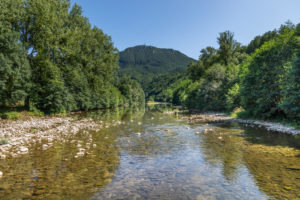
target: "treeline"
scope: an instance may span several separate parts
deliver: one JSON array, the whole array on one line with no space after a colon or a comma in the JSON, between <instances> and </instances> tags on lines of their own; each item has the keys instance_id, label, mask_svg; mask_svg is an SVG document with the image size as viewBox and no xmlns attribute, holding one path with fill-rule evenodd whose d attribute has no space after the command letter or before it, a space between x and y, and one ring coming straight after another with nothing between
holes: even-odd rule
<instances>
[{"instance_id":1,"label":"treeline","mask_svg":"<svg viewBox=\"0 0 300 200\"><path fill-rule=\"evenodd\" d=\"M138 101L144 101L144 94L139 84L132 80L117 77L119 66L119 54L108 35L104 34L102 30L91 25L86 17L82 16L82 8L76 4L71 8L70 0L0 0L0 106L7 106L12 107L23 103L29 109L38 109L48 113L57 113L73 111L114 107L124 104L132 104Z\"/></svg>"},{"instance_id":2,"label":"treeline","mask_svg":"<svg viewBox=\"0 0 300 200\"><path fill-rule=\"evenodd\" d=\"M221 33L217 39L220 48L207 47L201 50L201 54L198 61L190 64L186 73L176 80L171 77L162 79L161 82L170 81L167 83L163 83L164 87L158 83L159 79L153 81L152 95L150 98L161 101L167 101L183 105L187 107L202 110L225 111L230 112L237 108L244 109L243 115L260 118L276 118L280 117L296 120L300 120L300 23L297 26L288 21L277 30L270 31L260 36L255 37L247 46L243 46L234 39L234 34L229 31Z\"/></svg>"}]
</instances>

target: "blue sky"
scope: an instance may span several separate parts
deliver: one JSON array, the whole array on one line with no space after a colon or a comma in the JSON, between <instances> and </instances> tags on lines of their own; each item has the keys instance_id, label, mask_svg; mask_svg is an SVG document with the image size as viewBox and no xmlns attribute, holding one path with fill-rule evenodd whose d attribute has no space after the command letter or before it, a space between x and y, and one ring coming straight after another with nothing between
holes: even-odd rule
<instances>
[{"instance_id":1,"label":"blue sky","mask_svg":"<svg viewBox=\"0 0 300 200\"><path fill-rule=\"evenodd\" d=\"M291 20L294 24L300 23L300 0L72 0L72 3L76 2L83 7L83 15L89 18L90 22L100 28L106 33L111 36L116 47L120 50L137 45L150 45L165 48L172 48L180 51L193 58L198 58L201 49L210 46L218 47L216 40L219 33L227 30L234 31L236 40L244 44L248 44L255 36L276 28L288 20Z\"/></svg>"}]
</instances>

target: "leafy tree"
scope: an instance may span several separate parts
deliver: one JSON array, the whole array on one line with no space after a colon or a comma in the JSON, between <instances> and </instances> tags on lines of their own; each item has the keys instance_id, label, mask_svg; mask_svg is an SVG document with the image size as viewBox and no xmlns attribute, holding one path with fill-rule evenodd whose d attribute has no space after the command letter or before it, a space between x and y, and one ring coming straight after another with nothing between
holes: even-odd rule
<instances>
[{"instance_id":1,"label":"leafy tree","mask_svg":"<svg viewBox=\"0 0 300 200\"><path fill-rule=\"evenodd\" d=\"M261 36L256 36L248 45L246 49L246 53L250 54L254 53L256 49L260 48L264 43L269 41L273 39L278 36L278 34L276 30L272 30L274 31L269 31L265 33Z\"/></svg>"},{"instance_id":2,"label":"leafy tree","mask_svg":"<svg viewBox=\"0 0 300 200\"><path fill-rule=\"evenodd\" d=\"M12 32L1 33L0 36L0 97L2 105L13 105L20 101L24 101L28 94L30 87L30 81L29 83L31 73L29 64L26 57L26 54L23 47L19 42L19 33L10 31Z\"/></svg>"},{"instance_id":3,"label":"leafy tree","mask_svg":"<svg viewBox=\"0 0 300 200\"><path fill-rule=\"evenodd\" d=\"M145 98L144 92L143 91L140 85L137 81L130 79L127 77L123 77L120 82L119 87L119 89L122 95L126 98L126 102L124 103L127 103L131 105L140 102L144 102Z\"/></svg>"},{"instance_id":4,"label":"leafy tree","mask_svg":"<svg viewBox=\"0 0 300 200\"><path fill-rule=\"evenodd\" d=\"M295 60L293 63L293 66L289 74L289 80L286 89L285 93L285 98L283 102L280 106L288 116L288 117L293 118L300 119L300 100L299 102L300 96L300 24L298 24L295 36L297 37L295 49L296 49L297 53Z\"/></svg>"},{"instance_id":5,"label":"leafy tree","mask_svg":"<svg viewBox=\"0 0 300 200\"><path fill-rule=\"evenodd\" d=\"M242 106L253 115L259 117L270 117L282 113L282 111L279 106L284 98L283 93L283 89L286 83L288 69L290 68L288 63L293 56L294 53L293 48L295 42L294 37L294 30L288 30L283 32L276 38L264 44L253 54L248 66L248 69L247 73L243 79L241 91L242 101Z\"/></svg>"},{"instance_id":6,"label":"leafy tree","mask_svg":"<svg viewBox=\"0 0 300 200\"><path fill-rule=\"evenodd\" d=\"M87 18L82 16L82 10L80 6L76 4L71 8L71 2L67 0L2 0L0 3L1 12L0 17L1 46L3 49L5 45L11 47L1 51L1 59L2 65L0 69L3 73L0 82L2 102L9 102L13 103L17 101L22 100L26 97L26 103L28 107L35 107L47 113L67 112L74 110L82 110L115 107L127 100L120 92L116 86L118 81L117 72L119 65L119 51L114 47L110 36L106 35L102 30L96 27L92 27ZM130 87L134 90L131 96L130 96L132 103L142 97L139 85L135 83L130 83ZM31 86L29 91L27 83ZM31 79L28 77L31 72Z\"/></svg>"},{"instance_id":7,"label":"leafy tree","mask_svg":"<svg viewBox=\"0 0 300 200\"><path fill-rule=\"evenodd\" d=\"M240 106L240 88L238 83L235 83L228 91L226 95L225 94L226 100L226 110L230 112L231 111L235 108Z\"/></svg>"},{"instance_id":8,"label":"leafy tree","mask_svg":"<svg viewBox=\"0 0 300 200\"><path fill-rule=\"evenodd\" d=\"M218 55L219 53L219 58L220 62L226 66L230 64L230 63L234 63L237 64L237 62L235 59L235 55L238 51L240 47L240 45L234 38L234 33L233 33L229 31L225 31L225 32L220 33L218 38L217 39L219 46Z\"/></svg>"}]
</instances>

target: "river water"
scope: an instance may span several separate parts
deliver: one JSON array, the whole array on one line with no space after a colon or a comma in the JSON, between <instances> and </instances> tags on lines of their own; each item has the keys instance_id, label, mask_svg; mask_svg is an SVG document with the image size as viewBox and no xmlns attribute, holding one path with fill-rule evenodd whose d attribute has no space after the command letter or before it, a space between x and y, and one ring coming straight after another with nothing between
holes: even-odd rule
<instances>
[{"instance_id":1,"label":"river water","mask_svg":"<svg viewBox=\"0 0 300 200\"><path fill-rule=\"evenodd\" d=\"M55 143L53 148L43 151L40 144L33 145L28 154L23 156L0 161L0 169L5 173L0 182L0 199L103 199L221 199L300 199L300 138L276 133L267 132L264 128L248 127L238 124L199 122L197 123L190 121L182 115L168 114L164 111L172 109L165 105L158 105L144 108L100 111L86 113L76 117L92 118L109 122L119 120L124 123L114 127L105 128L98 132L89 132L88 136L80 133L66 143ZM74 157L78 151L78 145L84 148L92 137L93 145L86 149L85 155L81 157Z\"/></svg>"}]
</instances>

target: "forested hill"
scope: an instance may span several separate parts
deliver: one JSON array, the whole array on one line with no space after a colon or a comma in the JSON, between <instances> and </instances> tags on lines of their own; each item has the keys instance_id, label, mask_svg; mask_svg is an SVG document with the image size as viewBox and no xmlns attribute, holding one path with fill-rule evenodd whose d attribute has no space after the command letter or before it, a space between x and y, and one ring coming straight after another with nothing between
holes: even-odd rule
<instances>
[{"instance_id":1,"label":"forested hill","mask_svg":"<svg viewBox=\"0 0 300 200\"><path fill-rule=\"evenodd\" d=\"M139 45L141 46L137 46L125 49L124 51L120 52L120 65L121 71L120 69L122 75L126 75L135 79L139 81L142 85L145 90L147 84L152 80L155 75L170 73L181 72L185 71L187 66L193 59L176 50L170 49L159 48L151 46Z\"/></svg>"}]
</instances>

